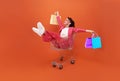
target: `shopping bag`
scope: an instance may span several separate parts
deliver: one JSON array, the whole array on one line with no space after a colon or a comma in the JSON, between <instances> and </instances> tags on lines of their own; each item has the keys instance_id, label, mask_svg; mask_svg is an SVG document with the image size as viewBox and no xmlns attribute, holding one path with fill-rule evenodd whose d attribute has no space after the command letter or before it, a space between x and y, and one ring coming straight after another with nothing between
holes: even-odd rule
<instances>
[{"instance_id":1,"label":"shopping bag","mask_svg":"<svg viewBox=\"0 0 120 81\"><path fill-rule=\"evenodd\" d=\"M92 48L94 49L103 47L102 46L101 41L101 37L99 36L95 37L92 37Z\"/></svg>"},{"instance_id":2,"label":"shopping bag","mask_svg":"<svg viewBox=\"0 0 120 81\"><path fill-rule=\"evenodd\" d=\"M92 49L101 48L102 47L101 38L102 37L98 36L98 34L94 32L91 37L87 38L86 39L85 44L85 48L94 48Z\"/></svg>"},{"instance_id":3,"label":"shopping bag","mask_svg":"<svg viewBox=\"0 0 120 81\"><path fill-rule=\"evenodd\" d=\"M58 25L57 19L55 14L54 16L53 13L50 18L50 24L54 25Z\"/></svg>"},{"instance_id":4,"label":"shopping bag","mask_svg":"<svg viewBox=\"0 0 120 81\"><path fill-rule=\"evenodd\" d=\"M86 38L85 44L85 48L92 48L92 38Z\"/></svg>"}]
</instances>

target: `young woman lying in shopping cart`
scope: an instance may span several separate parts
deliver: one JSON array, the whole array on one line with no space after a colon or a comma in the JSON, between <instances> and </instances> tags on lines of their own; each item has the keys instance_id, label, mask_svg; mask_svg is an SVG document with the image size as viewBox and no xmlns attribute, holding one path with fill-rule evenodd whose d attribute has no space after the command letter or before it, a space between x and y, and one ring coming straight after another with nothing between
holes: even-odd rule
<instances>
[{"instance_id":1,"label":"young woman lying in shopping cart","mask_svg":"<svg viewBox=\"0 0 120 81\"><path fill-rule=\"evenodd\" d=\"M68 17L65 19L64 23L61 22L61 18L60 17L59 12L57 12L55 13L57 20L58 24L60 29L59 28L59 33L52 32L45 30L45 27L41 24L43 23L39 22L37 23L37 27L33 27L32 29L35 33L41 37L42 37L43 41L52 43L53 46L58 49L70 49L68 50L72 49L74 40L74 34L80 32L87 32L94 33L94 31L92 30L87 30L79 28L75 28L75 23L72 18ZM59 69L62 69L63 65L62 67Z\"/></svg>"},{"instance_id":2,"label":"young woman lying in shopping cart","mask_svg":"<svg viewBox=\"0 0 120 81\"><path fill-rule=\"evenodd\" d=\"M61 19L59 13L60 12L56 12L56 16L60 29L59 28L59 33L52 32L45 30L45 27L41 24L43 23L39 22L37 23L37 27L33 27L32 30L41 37L42 37L43 41L47 42L51 42L54 46L55 48L62 49L71 49L74 41L73 38L74 38L74 34L80 32L87 32L94 33L94 31L92 30L87 30L79 28L75 28L75 23L72 18L68 17L66 19L63 24L61 21Z\"/></svg>"}]
</instances>

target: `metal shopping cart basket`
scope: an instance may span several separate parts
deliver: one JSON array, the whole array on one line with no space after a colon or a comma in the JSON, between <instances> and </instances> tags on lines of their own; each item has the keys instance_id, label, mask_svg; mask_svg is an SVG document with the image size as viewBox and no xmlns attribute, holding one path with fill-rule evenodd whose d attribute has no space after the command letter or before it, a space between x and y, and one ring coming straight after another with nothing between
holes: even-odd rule
<instances>
[{"instance_id":1,"label":"metal shopping cart basket","mask_svg":"<svg viewBox=\"0 0 120 81\"><path fill-rule=\"evenodd\" d=\"M69 43L67 42L62 42L65 40L63 40L57 44L53 44L57 41L53 41L51 44L51 48L54 50L58 51L60 55L60 57L56 59L52 62L52 66L54 67L58 67L59 69L63 69L63 67L64 63L69 62L71 64L75 64L75 57L72 55L74 55L73 52L73 45L69 45ZM59 46L59 44L60 44L60 45Z\"/></svg>"}]
</instances>

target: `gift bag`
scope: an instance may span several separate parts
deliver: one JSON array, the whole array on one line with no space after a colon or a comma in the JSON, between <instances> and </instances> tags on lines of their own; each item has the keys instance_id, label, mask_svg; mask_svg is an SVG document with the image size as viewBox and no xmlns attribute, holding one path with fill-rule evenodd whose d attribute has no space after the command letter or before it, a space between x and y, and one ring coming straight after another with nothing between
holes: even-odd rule
<instances>
[{"instance_id":1,"label":"gift bag","mask_svg":"<svg viewBox=\"0 0 120 81\"><path fill-rule=\"evenodd\" d=\"M51 15L50 20L50 24L54 25L58 25L58 24L57 20L56 15Z\"/></svg>"},{"instance_id":2,"label":"gift bag","mask_svg":"<svg viewBox=\"0 0 120 81\"><path fill-rule=\"evenodd\" d=\"M92 37L92 48L96 49L97 48L101 48L102 46L101 42L101 38L98 36L96 37Z\"/></svg>"},{"instance_id":3,"label":"gift bag","mask_svg":"<svg viewBox=\"0 0 120 81\"><path fill-rule=\"evenodd\" d=\"M86 38L85 44L85 48L92 48L92 38Z\"/></svg>"},{"instance_id":4,"label":"gift bag","mask_svg":"<svg viewBox=\"0 0 120 81\"><path fill-rule=\"evenodd\" d=\"M89 38L86 38L85 44L85 48L93 48L94 49L103 47L102 46L101 39L100 35L99 37L97 33L96 33L92 34L93 35Z\"/></svg>"}]
</instances>

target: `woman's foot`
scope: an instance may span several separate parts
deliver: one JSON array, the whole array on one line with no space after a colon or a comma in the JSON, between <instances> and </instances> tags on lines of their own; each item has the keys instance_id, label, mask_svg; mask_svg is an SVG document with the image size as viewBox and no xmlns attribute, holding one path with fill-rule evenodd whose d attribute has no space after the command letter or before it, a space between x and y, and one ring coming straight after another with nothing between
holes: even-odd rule
<instances>
[{"instance_id":1,"label":"woman's foot","mask_svg":"<svg viewBox=\"0 0 120 81\"><path fill-rule=\"evenodd\" d=\"M35 27L32 27L33 32L40 36L41 36L41 34L39 30Z\"/></svg>"},{"instance_id":2,"label":"woman's foot","mask_svg":"<svg viewBox=\"0 0 120 81\"><path fill-rule=\"evenodd\" d=\"M33 27L32 30L37 34L40 36L42 36L44 34L45 30L45 29L41 22L38 22L37 24L37 28Z\"/></svg>"}]
</instances>

